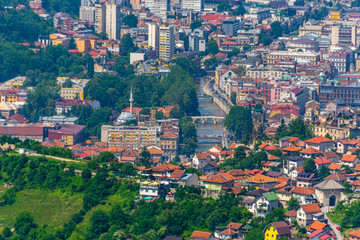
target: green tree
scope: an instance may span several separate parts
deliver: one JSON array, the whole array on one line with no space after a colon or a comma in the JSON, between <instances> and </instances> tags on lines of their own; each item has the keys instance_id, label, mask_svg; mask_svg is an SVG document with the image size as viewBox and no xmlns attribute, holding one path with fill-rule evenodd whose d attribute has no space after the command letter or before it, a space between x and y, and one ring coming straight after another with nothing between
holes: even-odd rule
<instances>
[{"instance_id":1,"label":"green tree","mask_svg":"<svg viewBox=\"0 0 360 240\"><path fill-rule=\"evenodd\" d=\"M323 179L330 175L331 173L329 168L324 166L322 166L319 172L319 176L322 180Z\"/></svg>"},{"instance_id":2,"label":"green tree","mask_svg":"<svg viewBox=\"0 0 360 240\"><path fill-rule=\"evenodd\" d=\"M315 162L313 158L309 158L304 162L303 166L304 172L311 173L317 173L316 163Z\"/></svg>"},{"instance_id":3,"label":"green tree","mask_svg":"<svg viewBox=\"0 0 360 240\"><path fill-rule=\"evenodd\" d=\"M91 216L90 220L90 224L89 233L93 236L98 236L103 233L107 231L109 227L109 217L104 211L100 210L95 210Z\"/></svg>"},{"instance_id":4,"label":"green tree","mask_svg":"<svg viewBox=\"0 0 360 240\"><path fill-rule=\"evenodd\" d=\"M222 3L220 4L219 4L217 8L217 12L221 12L219 13L223 12L232 10L231 9L231 6L227 3Z\"/></svg>"},{"instance_id":5,"label":"green tree","mask_svg":"<svg viewBox=\"0 0 360 240\"><path fill-rule=\"evenodd\" d=\"M249 141L253 130L252 116L251 109L243 107L244 106L232 106L227 117L226 118L224 122L225 127L229 130L233 132L237 138L242 140Z\"/></svg>"},{"instance_id":6,"label":"green tree","mask_svg":"<svg viewBox=\"0 0 360 240\"><path fill-rule=\"evenodd\" d=\"M131 28L136 28L138 23L138 20L136 16L132 14L125 16L122 20L123 23Z\"/></svg>"},{"instance_id":7,"label":"green tree","mask_svg":"<svg viewBox=\"0 0 360 240\"><path fill-rule=\"evenodd\" d=\"M174 63L178 65L188 73L192 76L193 75L195 74L196 68L193 62L188 58L183 57L179 57L175 59L174 58L173 63Z\"/></svg>"},{"instance_id":8,"label":"green tree","mask_svg":"<svg viewBox=\"0 0 360 240\"><path fill-rule=\"evenodd\" d=\"M190 26L191 26L192 31L193 30L202 26L202 21L200 19L196 19L196 20L192 22Z\"/></svg>"},{"instance_id":9,"label":"green tree","mask_svg":"<svg viewBox=\"0 0 360 240\"><path fill-rule=\"evenodd\" d=\"M133 40L131 36L129 35L131 34L126 34L122 37L121 42L123 45L124 49L126 53L127 56L130 52L132 52L136 51L136 49L137 49L133 42Z\"/></svg>"},{"instance_id":10,"label":"green tree","mask_svg":"<svg viewBox=\"0 0 360 240\"><path fill-rule=\"evenodd\" d=\"M230 58L234 56L236 56L240 53L240 49L239 48L235 48L229 53L228 53L227 57Z\"/></svg>"},{"instance_id":11,"label":"green tree","mask_svg":"<svg viewBox=\"0 0 360 240\"><path fill-rule=\"evenodd\" d=\"M144 147L141 152L140 155L139 160L139 164L137 165L142 166L144 166L148 168L151 166L150 163L151 157L150 152L146 149L148 148Z\"/></svg>"},{"instance_id":12,"label":"green tree","mask_svg":"<svg viewBox=\"0 0 360 240\"><path fill-rule=\"evenodd\" d=\"M155 115L155 119L158 120L164 119L165 117L163 112L161 111L156 111Z\"/></svg>"},{"instance_id":13,"label":"green tree","mask_svg":"<svg viewBox=\"0 0 360 240\"><path fill-rule=\"evenodd\" d=\"M235 92L231 92L230 99L232 103L232 104L236 105L237 101L236 102L237 97L237 93Z\"/></svg>"},{"instance_id":14,"label":"green tree","mask_svg":"<svg viewBox=\"0 0 360 240\"><path fill-rule=\"evenodd\" d=\"M37 228L37 226L34 221L34 219L30 212L29 212L23 211L25 212L21 212L16 218L15 225L14 225L16 233L17 233L21 236L25 236L33 229Z\"/></svg>"},{"instance_id":15,"label":"green tree","mask_svg":"<svg viewBox=\"0 0 360 240\"><path fill-rule=\"evenodd\" d=\"M326 133L325 137L331 139L332 139L331 135L328 133Z\"/></svg>"},{"instance_id":16,"label":"green tree","mask_svg":"<svg viewBox=\"0 0 360 240\"><path fill-rule=\"evenodd\" d=\"M217 43L214 39L210 39L212 40L208 41L207 46L207 48L210 54L211 53L213 55L217 54L219 51L219 49Z\"/></svg>"},{"instance_id":17,"label":"green tree","mask_svg":"<svg viewBox=\"0 0 360 240\"><path fill-rule=\"evenodd\" d=\"M283 29L280 22L278 21L276 21L271 24L271 33L272 37L276 39L282 36L283 30Z\"/></svg>"},{"instance_id":18,"label":"green tree","mask_svg":"<svg viewBox=\"0 0 360 240\"><path fill-rule=\"evenodd\" d=\"M299 200L293 197L291 197L287 204L287 206L288 210L292 210L297 208L298 206L299 208Z\"/></svg>"},{"instance_id":19,"label":"green tree","mask_svg":"<svg viewBox=\"0 0 360 240\"><path fill-rule=\"evenodd\" d=\"M237 68L233 70L235 74L239 77L244 77L246 74L246 68L242 66L241 66L237 67Z\"/></svg>"}]
</instances>

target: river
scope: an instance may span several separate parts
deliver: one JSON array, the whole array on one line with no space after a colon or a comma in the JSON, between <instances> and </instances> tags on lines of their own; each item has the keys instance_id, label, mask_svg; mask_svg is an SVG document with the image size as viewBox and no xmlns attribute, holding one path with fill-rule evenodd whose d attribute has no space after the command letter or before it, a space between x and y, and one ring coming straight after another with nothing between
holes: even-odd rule
<instances>
[{"instance_id":1,"label":"river","mask_svg":"<svg viewBox=\"0 0 360 240\"><path fill-rule=\"evenodd\" d=\"M210 97L204 96L203 89L205 82L201 77L199 87L197 94L198 94L199 107L198 109L202 116L219 116L224 117L225 113L214 103L212 101ZM210 120L203 124L199 120L196 124L197 134L199 136L207 135L205 136L221 136L222 134L223 124L212 124L214 123ZM198 139L198 146L195 152L202 152L208 150L215 145L221 146L221 140L211 139Z\"/></svg>"}]
</instances>

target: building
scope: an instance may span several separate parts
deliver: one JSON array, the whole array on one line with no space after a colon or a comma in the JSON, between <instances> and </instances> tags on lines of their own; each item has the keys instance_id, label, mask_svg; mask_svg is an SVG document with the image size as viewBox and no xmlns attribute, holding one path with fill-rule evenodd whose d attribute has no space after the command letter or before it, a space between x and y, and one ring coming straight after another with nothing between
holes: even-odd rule
<instances>
[{"instance_id":1,"label":"building","mask_svg":"<svg viewBox=\"0 0 360 240\"><path fill-rule=\"evenodd\" d=\"M44 125L42 124L19 124L15 126L0 126L0 136L5 135L15 138L18 138L23 141L27 139L33 140L35 141L42 142L48 135L48 127L44 127Z\"/></svg>"},{"instance_id":2,"label":"building","mask_svg":"<svg viewBox=\"0 0 360 240\"><path fill-rule=\"evenodd\" d=\"M250 208L249 211L251 211L257 216L265 217L265 216L276 208L279 207L279 197L273 192L266 192L268 193L263 193L260 197L256 198L254 203L251 210Z\"/></svg>"},{"instance_id":3,"label":"building","mask_svg":"<svg viewBox=\"0 0 360 240\"><path fill-rule=\"evenodd\" d=\"M106 28L106 7L104 2L97 4L95 4L96 11L95 12L95 32L98 33L105 33L106 31L105 26Z\"/></svg>"},{"instance_id":4,"label":"building","mask_svg":"<svg viewBox=\"0 0 360 240\"><path fill-rule=\"evenodd\" d=\"M211 233L207 232L198 231L194 231L191 236L191 239L196 240L213 240L215 239L213 235Z\"/></svg>"},{"instance_id":5,"label":"building","mask_svg":"<svg viewBox=\"0 0 360 240\"><path fill-rule=\"evenodd\" d=\"M152 13L158 17L162 19L160 20L166 21L167 17L167 13L169 6L168 0L144 0L144 7L149 9L151 13Z\"/></svg>"},{"instance_id":6,"label":"building","mask_svg":"<svg viewBox=\"0 0 360 240\"><path fill-rule=\"evenodd\" d=\"M73 99L71 100L77 99L84 100L84 90L83 88L79 88L75 87L73 88L61 88L60 93L61 98L66 99L64 100Z\"/></svg>"},{"instance_id":7,"label":"building","mask_svg":"<svg viewBox=\"0 0 360 240\"><path fill-rule=\"evenodd\" d=\"M160 146L160 139L159 132L157 127L135 126L118 126L102 125L101 130L101 142L107 142L109 146L114 146L127 147L131 149L141 149L146 146L146 147L153 146Z\"/></svg>"},{"instance_id":8,"label":"building","mask_svg":"<svg viewBox=\"0 0 360 240\"><path fill-rule=\"evenodd\" d=\"M323 220L324 216L318 204L316 203L312 203L314 204L310 204L300 205L297 210L297 220L299 225L302 226L306 226L313 222L314 221L316 221Z\"/></svg>"},{"instance_id":9,"label":"building","mask_svg":"<svg viewBox=\"0 0 360 240\"><path fill-rule=\"evenodd\" d=\"M160 136L160 148L164 150L164 154L171 157L174 157L179 154L180 149L179 138L179 134L177 134L172 132L168 132L163 134Z\"/></svg>"},{"instance_id":10,"label":"building","mask_svg":"<svg viewBox=\"0 0 360 240\"><path fill-rule=\"evenodd\" d=\"M323 206L336 206L338 202L342 199L342 192L345 188L339 183L331 179L328 179L314 186L315 188L315 193L318 200L322 207Z\"/></svg>"},{"instance_id":11,"label":"building","mask_svg":"<svg viewBox=\"0 0 360 240\"><path fill-rule=\"evenodd\" d=\"M159 27L159 59L162 60L171 60L173 55L175 51L175 43L174 26L167 26L163 25Z\"/></svg>"},{"instance_id":12,"label":"building","mask_svg":"<svg viewBox=\"0 0 360 240\"><path fill-rule=\"evenodd\" d=\"M93 23L95 23L96 7L92 6L81 6L80 8L80 12L79 17L82 21L83 20Z\"/></svg>"},{"instance_id":13,"label":"building","mask_svg":"<svg viewBox=\"0 0 360 240\"><path fill-rule=\"evenodd\" d=\"M202 12L203 10L203 0L182 0L181 3L181 7L183 11L192 11L196 13L197 12Z\"/></svg>"},{"instance_id":14,"label":"building","mask_svg":"<svg viewBox=\"0 0 360 240\"><path fill-rule=\"evenodd\" d=\"M290 52L282 51L278 51L276 52L270 52L267 56L265 60L266 64L269 65L276 63L277 59L301 59L309 61L312 64L317 64L320 60L320 53L302 52Z\"/></svg>"},{"instance_id":15,"label":"building","mask_svg":"<svg viewBox=\"0 0 360 240\"><path fill-rule=\"evenodd\" d=\"M356 46L357 44L357 27L355 26L350 27L340 26L332 26L331 29L331 45L347 46L351 45Z\"/></svg>"},{"instance_id":16,"label":"building","mask_svg":"<svg viewBox=\"0 0 360 240\"><path fill-rule=\"evenodd\" d=\"M237 19L233 17L225 20L223 20L222 29L225 34L226 35L237 36L238 29L239 31L240 29L240 21Z\"/></svg>"},{"instance_id":17,"label":"building","mask_svg":"<svg viewBox=\"0 0 360 240\"><path fill-rule=\"evenodd\" d=\"M145 181L143 182L141 182L140 185L139 194L141 199L149 200L158 199L164 199L165 197L166 192L166 187L162 184L156 181L155 182Z\"/></svg>"},{"instance_id":18,"label":"building","mask_svg":"<svg viewBox=\"0 0 360 240\"><path fill-rule=\"evenodd\" d=\"M83 107L89 106L93 108L93 110L100 108L100 103L99 101L91 100L87 100L71 99L67 99L69 100L57 101L55 103L55 107L56 113L60 115L60 114L65 113L69 111L74 107L84 106Z\"/></svg>"},{"instance_id":19,"label":"building","mask_svg":"<svg viewBox=\"0 0 360 240\"><path fill-rule=\"evenodd\" d=\"M108 36L109 39L112 39L121 40L121 5L112 3L107 3L106 6L106 24L105 31Z\"/></svg>"},{"instance_id":20,"label":"building","mask_svg":"<svg viewBox=\"0 0 360 240\"><path fill-rule=\"evenodd\" d=\"M85 38L80 38L82 39L75 39L76 48L79 52L83 53L87 52L91 50L91 45L90 40Z\"/></svg>"},{"instance_id":21,"label":"building","mask_svg":"<svg viewBox=\"0 0 360 240\"><path fill-rule=\"evenodd\" d=\"M280 237L290 236L291 234L290 227L286 222L282 221L280 222L276 222L272 223L265 227L264 232L264 240L275 240L279 238Z\"/></svg>"},{"instance_id":22,"label":"building","mask_svg":"<svg viewBox=\"0 0 360 240\"><path fill-rule=\"evenodd\" d=\"M156 51L158 57L159 51L159 25L156 23L150 23L148 26L148 46L152 47L152 49Z\"/></svg>"},{"instance_id":23,"label":"building","mask_svg":"<svg viewBox=\"0 0 360 240\"><path fill-rule=\"evenodd\" d=\"M338 73L344 73L348 72L350 67L351 61L351 57L349 52L344 49L343 49L331 54L330 53L329 60L330 61L334 63L334 67L336 68Z\"/></svg>"},{"instance_id":24,"label":"building","mask_svg":"<svg viewBox=\"0 0 360 240\"><path fill-rule=\"evenodd\" d=\"M48 139L51 140L55 140L57 139L62 141L65 145L70 146L80 143L82 143L85 139L85 126L81 125L67 124L57 124L54 129L50 129L48 135Z\"/></svg>"},{"instance_id":25,"label":"building","mask_svg":"<svg viewBox=\"0 0 360 240\"><path fill-rule=\"evenodd\" d=\"M78 118L76 117L68 117L61 115L56 115L54 116L48 117L42 116L39 118L39 122L47 124L70 124L72 125L77 124Z\"/></svg>"},{"instance_id":26,"label":"building","mask_svg":"<svg viewBox=\"0 0 360 240\"><path fill-rule=\"evenodd\" d=\"M230 189L234 184L235 178L231 175L227 173L220 173L215 175L211 174L206 175L202 178L202 182L205 189L207 189L219 191L223 189L223 188L227 188Z\"/></svg>"},{"instance_id":27,"label":"building","mask_svg":"<svg viewBox=\"0 0 360 240\"><path fill-rule=\"evenodd\" d=\"M198 34L194 33L193 33L189 35L189 51L200 52L205 52L206 50L206 39Z\"/></svg>"},{"instance_id":28,"label":"building","mask_svg":"<svg viewBox=\"0 0 360 240\"><path fill-rule=\"evenodd\" d=\"M315 137L307 140L305 141L306 145L307 148L312 147L320 151L324 152L328 149L332 149L334 147L334 143L331 139L321 136L317 137Z\"/></svg>"},{"instance_id":29,"label":"building","mask_svg":"<svg viewBox=\"0 0 360 240\"><path fill-rule=\"evenodd\" d=\"M360 229L354 231L350 233L349 234L349 240L360 240Z\"/></svg>"}]
</instances>

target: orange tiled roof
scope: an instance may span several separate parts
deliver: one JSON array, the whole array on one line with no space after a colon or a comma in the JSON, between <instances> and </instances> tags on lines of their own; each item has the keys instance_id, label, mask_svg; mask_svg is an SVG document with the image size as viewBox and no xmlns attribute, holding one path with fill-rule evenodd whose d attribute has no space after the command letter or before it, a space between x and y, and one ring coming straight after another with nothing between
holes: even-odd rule
<instances>
[{"instance_id":1,"label":"orange tiled roof","mask_svg":"<svg viewBox=\"0 0 360 240\"><path fill-rule=\"evenodd\" d=\"M334 173L324 178L324 180L331 179L335 181L342 182L340 181L345 181L348 179L345 176L340 173Z\"/></svg>"},{"instance_id":2,"label":"orange tiled roof","mask_svg":"<svg viewBox=\"0 0 360 240\"><path fill-rule=\"evenodd\" d=\"M323 228L327 226L325 225L327 224L323 223L316 221L315 221L308 227L311 229L316 230L321 229L325 229Z\"/></svg>"},{"instance_id":3,"label":"orange tiled roof","mask_svg":"<svg viewBox=\"0 0 360 240\"><path fill-rule=\"evenodd\" d=\"M355 168L354 167L354 171L360 171L360 164L357 164Z\"/></svg>"},{"instance_id":4,"label":"orange tiled roof","mask_svg":"<svg viewBox=\"0 0 360 240\"><path fill-rule=\"evenodd\" d=\"M231 149L235 149L237 144L235 143L230 143L232 144L228 147Z\"/></svg>"},{"instance_id":5,"label":"orange tiled roof","mask_svg":"<svg viewBox=\"0 0 360 240\"><path fill-rule=\"evenodd\" d=\"M271 145L264 148L266 149L264 150L268 151L272 151L275 150L273 151L279 150L279 148L275 146Z\"/></svg>"},{"instance_id":6,"label":"orange tiled roof","mask_svg":"<svg viewBox=\"0 0 360 240\"><path fill-rule=\"evenodd\" d=\"M245 180L248 182L260 183L269 182L276 182L277 180L277 179L270 177L260 174L257 174L253 176L248 178L248 179Z\"/></svg>"},{"instance_id":7,"label":"orange tiled roof","mask_svg":"<svg viewBox=\"0 0 360 240\"><path fill-rule=\"evenodd\" d=\"M289 140L289 142L295 142L300 139L297 137L291 137Z\"/></svg>"},{"instance_id":8,"label":"orange tiled roof","mask_svg":"<svg viewBox=\"0 0 360 240\"><path fill-rule=\"evenodd\" d=\"M310 147L305 149L304 149L300 151L300 153L307 154L318 154L322 152L314 148Z\"/></svg>"},{"instance_id":9,"label":"orange tiled roof","mask_svg":"<svg viewBox=\"0 0 360 240\"><path fill-rule=\"evenodd\" d=\"M264 142L265 143L263 143L257 147L260 149L262 149L270 145L268 144Z\"/></svg>"},{"instance_id":10,"label":"orange tiled roof","mask_svg":"<svg viewBox=\"0 0 360 240\"><path fill-rule=\"evenodd\" d=\"M286 184L289 180L289 177L285 177L279 176L277 179L279 183L282 182L286 182Z\"/></svg>"},{"instance_id":11,"label":"orange tiled roof","mask_svg":"<svg viewBox=\"0 0 360 240\"><path fill-rule=\"evenodd\" d=\"M273 160L273 161L277 160L281 159L280 158L270 154L268 154L268 159L269 161Z\"/></svg>"},{"instance_id":12,"label":"orange tiled roof","mask_svg":"<svg viewBox=\"0 0 360 240\"><path fill-rule=\"evenodd\" d=\"M315 194L315 188L313 187L306 188L302 187L295 187L295 190L294 188L293 193L295 193L303 195L308 195Z\"/></svg>"},{"instance_id":13,"label":"orange tiled roof","mask_svg":"<svg viewBox=\"0 0 360 240\"><path fill-rule=\"evenodd\" d=\"M163 164L162 164L158 166L151 168L152 171L155 172L173 171L177 169L181 169L180 167L169 163L165 163Z\"/></svg>"},{"instance_id":14,"label":"orange tiled roof","mask_svg":"<svg viewBox=\"0 0 360 240\"><path fill-rule=\"evenodd\" d=\"M243 225L244 224L231 222L225 227L228 228L235 230L239 230Z\"/></svg>"},{"instance_id":15,"label":"orange tiled roof","mask_svg":"<svg viewBox=\"0 0 360 240\"><path fill-rule=\"evenodd\" d=\"M304 211L306 214L317 213L322 212L318 204L316 203L312 204L301 205L301 207Z\"/></svg>"},{"instance_id":16,"label":"orange tiled roof","mask_svg":"<svg viewBox=\"0 0 360 240\"><path fill-rule=\"evenodd\" d=\"M179 179L180 179L185 172L185 170L181 170L177 169L178 170L174 170L170 176L170 179L174 178Z\"/></svg>"},{"instance_id":17,"label":"orange tiled roof","mask_svg":"<svg viewBox=\"0 0 360 240\"><path fill-rule=\"evenodd\" d=\"M295 146L291 146L289 147L284 148L281 150L291 152L296 152L301 150L301 148Z\"/></svg>"},{"instance_id":18,"label":"orange tiled roof","mask_svg":"<svg viewBox=\"0 0 360 240\"><path fill-rule=\"evenodd\" d=\"M267 161L261 165L266 167L272 164L273 163L275 162L273 161Z\"/></svg>"},{"instance_id":19,"label":"orange tiled roof","mask_svg":"<svg viewBox=\"0 0 360 240\"><path fill-rule=\"evenodd\" d=\"M326 142L332 142L332 140L328 138L321 136L317 136L319 137L315 137L305 141L307 143L311 143L318 144Z\"/></svg>"},{"instance_id":20,"label":"orange tiled roof","mask_svg":"<svg viewBox=\"0 0 360 240\"><path fill-rule=\"evenodd\" d=\"M289 211L283 214L286 216L289 217L296 217L297 215L296 209L295 211L294 209Z\"/></svg>"},{"instance_id":21,"label":"orange tiled roof","mask_svg":"<svg viewBox=\"0 0 360 240\"><path fill-rule=\"evenodd\" d=\"M227 173L220 173L215 175L211 174L205 175L203 179L202 180L206 182L221 183L226 183L235 180L235 178L231 175Z\"/></svg>"},{"instance_id":22,"label":"orange tiled roof","mask_svg":"<svg viewBox=\"0 0 360 240\"><path fill-rule=\"evenodd\" d=\"M330 164L331 163L330 160L326 159L328 158L322 157L324 158L318 158L314 159L315 163L319 165L324 164Z\"/></svg>"},{"instance_id":23,"label":"orange tiled roof","mask_svg":"<svg viewBox=\"0 0 360 240\"><path fill-rule=\"evenodd\" d=\"M208 156L209 158L210 156L211 155L207 152L203 152L199 153L196 153L197 158L200 160L206 160Z\"/></svg>"},{"instance_id":24,"label":"orange tiled roof","mask_svg":"<svg viewBox=\"0 0 360 240\"><path fill-rule=\"evenodd\" d=\"M360 238L360 229L354 231L348 234L350 235L348 236L353 237Z\"/></svg>"},{"instance_id":25,"label":"orange tiled roof","mask_svg":"<svg viewBox=\"0 0 360 240\"><path fill-rule=\"evenodd\" d=\"M346 162L354 162L354 160L358 157L354 155L343 155L343 158L342 156L341 161Z\"/></svg>"},{"instance_id":26,"label":"orange tiled roof","mask_svg":"<svg viewBox=\"0 0 360 240\"><path fill-rule=\"evenodd\" d=\"M148 150L151 155L160 154L164 154L164 151L159 149L153 148L152 148L148 149Z\"/></svg>"},{"instance_id":27,"label":"orange tiled roof","mask_svg":"<svg viewBox=\"0 0 360 240\"><path fill-rule=\"evenodd\" d=\"M331 163L329 167L330 170L340 170L342 166L342 164L332 163Z\"/></svg>"},{"instance_id":28,"label":"orange tiled roof","mask_svg":"<svg viewBox=\"0 0 360 240\"><path fill-rule=\"evenodd\" d=\"M211 236L211 233L207 232L198 231L194 231L191 236L191 238L207 239Z\"/></svg>"}]
</instances>

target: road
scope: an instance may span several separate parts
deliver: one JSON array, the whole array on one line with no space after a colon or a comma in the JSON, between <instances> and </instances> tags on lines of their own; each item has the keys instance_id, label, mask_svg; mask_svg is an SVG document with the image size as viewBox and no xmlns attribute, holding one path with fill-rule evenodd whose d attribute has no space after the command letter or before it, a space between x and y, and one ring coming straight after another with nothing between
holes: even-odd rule
<instances>
[{"instance_id":1,"label":"road","mask_svg":"<svg viewBox=\"0 0 360 240\"><path fill-rule=\"evenodd\" d=\"M28 156L35 156L39 157L44 156L48 158L50 158L61 161L69 162L84 163L86 163L81 161L70 159L64 158L47 155L37 154L28 154Z\"/></svg>"},{"instance_id":2,"label":"road","mask_svg":"<svg viewBox=\"0 0 360 240\"><path fill-rule=\"evenodd\" d=\"M324 207L320 209L324 212L324 214L326 219L328 219L328 224L331 228L335 234L337 239L338 240L343 240L343 236L341 235L340 231L339 231L335 228L339 226L338 225L331 222L331 220L327 217L326 213L329 211L329 207Z\"/></svg>"}]
</instances>

